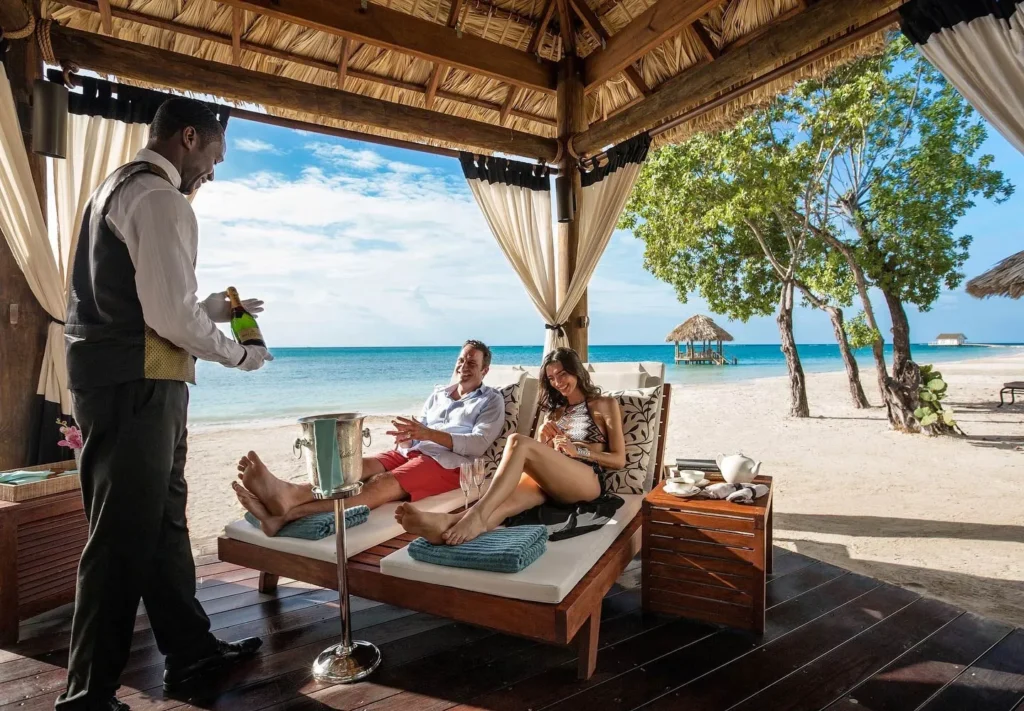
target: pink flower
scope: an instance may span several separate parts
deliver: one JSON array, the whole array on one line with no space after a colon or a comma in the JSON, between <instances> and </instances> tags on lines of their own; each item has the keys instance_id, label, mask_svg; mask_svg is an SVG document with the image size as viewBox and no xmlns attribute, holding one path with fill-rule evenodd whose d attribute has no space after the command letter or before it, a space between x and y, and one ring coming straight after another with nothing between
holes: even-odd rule
<instances>
[{"instance_id":1,"label":"pink flower","mask_svg":"<svg viewBox=\"0 0 1024 711\"><path fill-rule=\"evenodd\" d=\"M57 442L58 446L74 449L81 449L83 446L83 440L81 431L77 427L64 425L59 429L65 438Z\"/></svg>"}]
</instances>

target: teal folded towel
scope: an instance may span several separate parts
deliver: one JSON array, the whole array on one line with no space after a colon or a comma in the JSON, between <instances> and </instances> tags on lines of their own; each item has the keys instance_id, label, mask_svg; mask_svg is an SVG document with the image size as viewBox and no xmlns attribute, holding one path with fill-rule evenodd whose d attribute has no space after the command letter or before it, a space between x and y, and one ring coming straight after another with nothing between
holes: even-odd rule
<instances>
[{"instance_id":1,"label":"teal folded towel","mask_svg":"<svg viewBox=\"0 0 1024 711\"><path fill-rule=\"evenodd\" d=\"M335 513L329 513L313 514L291 522L283 526L275 536L280 537L287 537L311 540L319 540L335 534ZM369 516L370 510L365 504L345 509L345 528L348 529L366 522ZM260 528L259 521L252 514L247 512L244 519L255 527Z\"/></svg>"},{"instance_id":2,"label":"teal folded towel","mask_svg":"<svg viewBox=\"0 0 1024 711\"><path fill-rule=\"evenodd\" d=\"M430 544L423 538L417 539L408 545L409 554L414 560L438 565L474 569L502 573L518 573L533 563L545 552L548 535L546 526L532 525L498 529L485 533L470 541L456 546Z\"/></svg>"},{"instance_id":3,"label":"teal folded towel","mask_svg":"<svg viewBox=\"0 0 1024 711\"><path fill-rule=\"evenodd\" d=\"M49 470L41 471L29 471L17 471L0 474L0 484L8 484L13 485L37 482L48 478L53 472Z\"/></svg>"}]
</instances>

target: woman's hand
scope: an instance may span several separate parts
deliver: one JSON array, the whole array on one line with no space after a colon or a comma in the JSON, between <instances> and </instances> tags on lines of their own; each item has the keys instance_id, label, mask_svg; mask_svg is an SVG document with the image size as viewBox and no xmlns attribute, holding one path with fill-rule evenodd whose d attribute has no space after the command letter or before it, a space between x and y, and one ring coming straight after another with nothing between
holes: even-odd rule
<instances>
[{"instance_id":1,"label":"woman's hand","mask_svg":"<svg viewBox=\"0 0 1024 711\"><path fill-rule=\"evenodd\" d=\"M540 435L542 443L548 443L552 441L557 437L564 436L564 431L558 426L556 422L552 420L549 420L545 422L540 431Z\"/></svg>"},{"instance_id":2,"label":"woman's hand","mask_svg":"<svg viewBox=\"0 0 1024 711\"><path fill-rule=\"evenodd\" d=\"M576 459L581 458L576 444L569 439L569 437L563 434L556 437L553 441L554 449L559 452L571 458Z\"/></svg>"}]
</instances>

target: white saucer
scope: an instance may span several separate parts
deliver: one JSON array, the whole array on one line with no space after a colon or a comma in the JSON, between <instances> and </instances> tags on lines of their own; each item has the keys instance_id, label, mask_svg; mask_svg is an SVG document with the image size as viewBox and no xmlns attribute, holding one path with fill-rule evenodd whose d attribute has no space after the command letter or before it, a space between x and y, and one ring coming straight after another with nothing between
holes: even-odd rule
<instances>
[{"instance_id":1,"label":"white saucer","mask_svg":"<svg viewBox=\"0 0 1024 711\"><path fill-rule=\"evenodd\" d=\"M668 494L682 498L686 498L694 496L702 492L699 486L680 483L677 484L670 482L665 484L664 491Z\"/></svg>"},{"instance_id":2,"label":"white saucer","mask_svg":"<svg viewBox=\"0 0 1024 711\"><path fill-rule=\"evenodd\" d=\"M705 478L693 483L684 481L678 477L666 477L666 485L693 486L702 488L710 484L709 480Z\"/></svg>"}]
</instances>

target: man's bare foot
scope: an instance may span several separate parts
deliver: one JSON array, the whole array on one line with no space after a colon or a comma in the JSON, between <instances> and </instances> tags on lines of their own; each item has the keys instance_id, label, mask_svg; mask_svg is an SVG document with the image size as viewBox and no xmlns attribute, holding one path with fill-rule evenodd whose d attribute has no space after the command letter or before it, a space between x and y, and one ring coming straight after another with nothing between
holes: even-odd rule
<instances>
[{"instance_id":1,"label":"man's bare foot","mask_svg":"<svg viewBox=\"0 0 1024 711\"><path fill-rule=\"evenodd\" d=\"M407 532L425 538L429 543L442 546L445 542L441 535L458 520L458 515L452 514L424 512L409 504L402 504L398 509L403 512L400 523ZM396 510L396 519L399 514Z\"/></svg>"},{"instance_id":2,"label":"man's bare foot","mask_svg":"<svg viewBox=\"0 0 1024 711\"><path fill-rule=\"evenodd\" d=\"M237 482L232 482L232 487L241 505L250 513L259 520L261 529L269 538L276 535L286 521L283 516L272 516L256 496L247 490Z\"/></svg>"},{"instance_id":3,"label":"man's bare foot","mask_svg":"<svg viewBox=\"0 0 1024 711\"><path fill-rule=\"evenodd\" d=\"M395 511L394 516L395 520L401 525L404 517L406 513L406 507L409 505L405 503L400 503L397 507Z\"/></svg>"},{"instance_id":4,"label":"man's bare foot","mask_svg":"<svg viewBox=\"0 0 1024 711\"><path fill-rule=\"evenodd\" d=\"M283 516L291 509L303 503L307 503L313 500L310 487L285 482L274 476L255 453L251 451L238 461L239 478L246 489L259 500L271 516Z\"/></svg>"},{"instance_id":5,"label":"man's bare foot","mask_svg":"<svg viewBox=\"0 0 1024 711\"><path fill-rule=\"evenodd\" d=\"M449 545L458 545L472 540L487 531L485 523L479 512L479 507L473 507L463 515L459 521L442 535L443 540Z\"/></svg>"}]
</instances>

